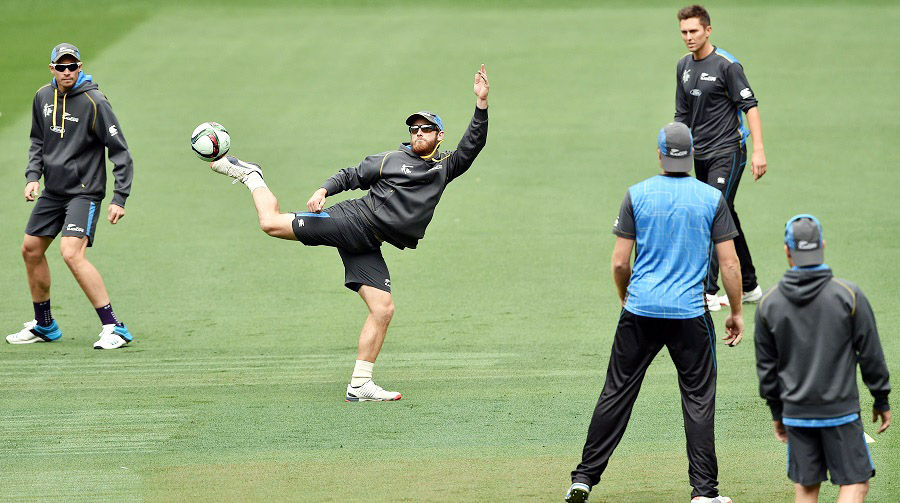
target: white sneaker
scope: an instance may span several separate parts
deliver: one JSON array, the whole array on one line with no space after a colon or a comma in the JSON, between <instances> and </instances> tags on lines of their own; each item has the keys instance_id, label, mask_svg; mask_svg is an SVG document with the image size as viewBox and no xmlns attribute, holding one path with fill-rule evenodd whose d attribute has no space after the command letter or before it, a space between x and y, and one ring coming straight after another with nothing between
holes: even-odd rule
<instances>
[{"instance_id":1,"label":"white sneaker","mask_svg":"<svg viewBox=\"0 0 900 503\"><path fill-rule=\"evenodd\" d=\"M714 497L714 498L698 496L691 499L691 503L733 503L732 499L728 497L719 495L721 496Z\"/></svg>"},{"instance_id":2,"label":"white sneaker","mask_svg":"<svg viewBox=\"0 0 900 503\"><path fill-rule=\"evenodd\" d=\"M116 349L132 341L133 337L125 326L120 326L113 324L104 325L97 341L93 345L93 349Z\"/></svg>"},{"instance_id":3,"label":"white sneaker","mask_svg":"<svg viewBox=\"0 0 900 503\"><path fill-rule=\"evenodd\" d=\"M721 310L721 304L718 296L714 294L705 294L705 302L707 307L709 311L717 311Z\"/></svg>"},{"instance_id":4,"label":"white sneaker","mask_svg":"<svg viewBox=\"0 0 900 503\"><path fill-rule=\"evenodd\" d=\"M6 341L11 344L26 344L42 342L51 342L61 338L61 332L55 319L50 326L45 327L38 325L35 319L23 324L23 329L16 333L6 336Z\"/></svg>"},{"instance_id":5,"label":"white sneaker","mask_svg":"<svg viewBox=\"0 0 900 503\"><path fill-rule=\"evenodd\" d=\"M566 492L565 499L565 503L587 503L589 499L590 487L582 483L573 483Z\"/></svg>"},{"instance_id":6,"label":"white sneaker","mask_svg":"<svg viewBox=\"0 0 900 503\"><path fill-rule=\"evenodd\" d=\"M761 299L762 295L762 291L760 286L758 285L755 289L742 295L742 303L756 303Z\"/></svg>"},{"instance_id":7,"label":"white sneaker","mask_svg":"<svg viewBox=\"0 0 900 503\"><path fill-rule=\"evenodd\" d=\"M264 176L259 165L242 161L235 157L231 156L226 156L211 163L210 166L213 171L231 177L235 179L234 183L240 182L244 184L252 173L258 173L261 179Z\"/></svg>"},{"instance_id":8,"label":"white sneaker","mask_svg":"<svg viewBox=\"0 0 900 503\"><path fill-rule=\"evenodd\" d=\"M351 402L362 401L395 401L401 399L401 393L386 391L381 387L377 385L371 379L359 387L354 387L348 384L347 388L345 401Z\"/></svg>"}]
</instances>

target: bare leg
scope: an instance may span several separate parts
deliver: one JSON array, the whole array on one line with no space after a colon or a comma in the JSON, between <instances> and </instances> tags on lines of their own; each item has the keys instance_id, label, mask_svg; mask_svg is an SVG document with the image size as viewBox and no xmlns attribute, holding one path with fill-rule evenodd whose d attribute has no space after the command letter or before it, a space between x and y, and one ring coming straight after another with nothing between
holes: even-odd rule
<instances>
[{"instance_id":1,"label":"bare leg","mask_svg":"<svg viewBox=\"0 0 900 503\"><path fill-rule=\"evenodd\" d=\"M844 485L840 486L837 502L840 503L863 503L869 487L868 481L858 484Z\"/></svg>"},{"instance_id":2,"label":"bare leg","mask_svg":"<svg viewBox=\"0 0 900 503\"><path fill-rule=\"evenodd\" d=\"M820 487L820 483L813 486L804 486L800 484L795 484L795 503L817 503Z\"/></svg>"},{"instance_id":3,"label":"bare leg","mask_svg":"<svg viewBox=\"0 0 900 503\"><path fill-rule=\"evenodd\" d=\"M102 278L97 270L86 258L85 253L89 238L83 237L65 236L61 238L60 247L62 257L94 308L100 308L110 303L108 295Z\"/></svg>"},{"instance_id":4,"label":"bare leg","mask_svg":"<svg viewBox=\"0 0 900 503\"><path fill-rule=\"evenodd\" d=\"M359 339L357 360L362 360L374 363L382 347L386 333L394 312L394 304L390 293L364 284L359 290L359 294L366 304L369 310L369 314L363 326Z\"/></svg>"},{"instance_id":5,"label":"bare leg","mask_svg":"<svg viewBox=\"0 0 900 503\"><path fill-rule=\"evenodd\" d=\"M253 200L256 208L261 229L267 234L273 237L290 240L298 240L293 231L292 223L295 217L294 213L280 213L279 206L277 199L271 191L266 187L261 187L254 190L252 193Z\"/></svg>"},{"instance_id":6,"label":"bare leg","mask_svg":"<svg viewBox=\"0 0 900 503\"><path fill-rule=\"evenodd\" d=\"M33 302L38 303L47 301L50 297L50 287L51 283L50 270L46 258L45 253L54 238L47 237L33 236L26 234L23 241L22 249L22 253L26 268L29 287Z\"/></svg>"}]
</instances>

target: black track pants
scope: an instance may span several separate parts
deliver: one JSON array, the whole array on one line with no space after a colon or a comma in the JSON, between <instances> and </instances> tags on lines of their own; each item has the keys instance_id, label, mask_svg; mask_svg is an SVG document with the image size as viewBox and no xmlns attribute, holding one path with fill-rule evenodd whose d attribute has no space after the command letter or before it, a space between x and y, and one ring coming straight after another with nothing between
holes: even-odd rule
<instances>
[{"instance_id":1,"label":"black track pants","mask_svg":"<svg viewBox=\"0 0 900 503\"><path fill-rule=\"evenodd\" d=\"M678 380L681 393L683 418L686 436L690 483L693 487L692 497L699 496L713 497L718 495L714 427L716 372L714 348L715 334L709 313L690 319L663 319L638 316L623 310L616 332L604 386L594 411L583 451L582 461L572 473L572 481L594 486L600 479L614 450L623 436L647 368L662 347L666 346L678 372Z\"/></svg>"}]
</instances>

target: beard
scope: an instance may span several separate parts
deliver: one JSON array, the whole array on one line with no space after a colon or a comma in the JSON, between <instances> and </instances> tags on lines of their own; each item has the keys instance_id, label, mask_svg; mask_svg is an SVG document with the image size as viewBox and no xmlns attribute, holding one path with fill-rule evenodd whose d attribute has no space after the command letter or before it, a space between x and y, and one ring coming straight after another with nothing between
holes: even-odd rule
<instances>
[{"instance_id":1,"label":"beard","mask_svg":"<svg viewBox=\"0 0 900 503\"><path fill-rule=\"evenodd\" d=\"M411 149L414 154L421 156L427 155L432 153L436 147L438 143L437 137L432 141L423 140L419 141L414 138L411 143Z\"/></svg>"}]
</instances>

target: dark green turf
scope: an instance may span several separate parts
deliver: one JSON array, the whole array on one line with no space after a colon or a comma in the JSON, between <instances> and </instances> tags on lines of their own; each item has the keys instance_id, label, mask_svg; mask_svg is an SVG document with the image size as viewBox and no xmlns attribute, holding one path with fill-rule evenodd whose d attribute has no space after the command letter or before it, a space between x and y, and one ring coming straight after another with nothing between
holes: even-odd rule
<instances>
[{"instance_id":1,"label":"dark green turf","mask_svg":"<svg viewBox=\"0 0 900 503\"><path fill-rule=\"evenodd\" d=\"M132 347L110 353L90 349L99 328L95 315L53 247L49 256L54 281L52 301L65 337L54 345L0 346L0 501L561 501L605 372L615 322L619 313L608 267L613 240L609 230L627 186L656 173L655 132L672 117L676 60L684 54L671 5L593 7L576 1L559 8L476 3L430 8L363 2L296 9L291 2L263 2L254 8L232 1L194 8L167 1L160 9L82 2L64 16L43 3L10 2L3 18L4 78L0 84L0 216L0 317L5 335L32 315L18 247L30 207L21 201L32 92L50 78L44 67L50 47L63 39L80 45L87 69L113 104L135 157L134 193L118 226L101 221L91 259L103 273L117 312L137 337ZM859 282L874 306L890 368L900 376L900 347L896 339L900 217L896 215L898 82L898 6L802 3L712 7L714 41L741 59L761 104L770 173L757 183L745 176L736 204L764 287L772 286L786 267L782 249L783 221L800 211L817 214L826 228L827 258L837 275ZM341 284L343 271L335 251L276 241L259 232L246 189L210 172L189 150L188 134L200 121L219 120L233 133L233 153L260 163L284 210L300 209L324 178L368 154L394 148L405 136L402 120L411 111L429 107L442 115L452 147L472 114L471 78L480 63L486 63L491 81L491 126L488 145L470 172L449 187L418 250L384 249L392 274L397 312L375 374L379 382L405 396L399 403L347 404L342 399L365 309ZM676 376L668 357L661 354L648 373L628 431L595 495L601 501L688 501L689 490ZM738 348L720 347L717 431L721 490L739 502L789 501L792 487L784 475L784 447L773 439L767 410L757 395L751 338ZM871 447L878 471L868 501L887 503L900 499L897 431L891 429ZM752 306L744 318L752 331Z\"/></svg>"}]
</instances>

